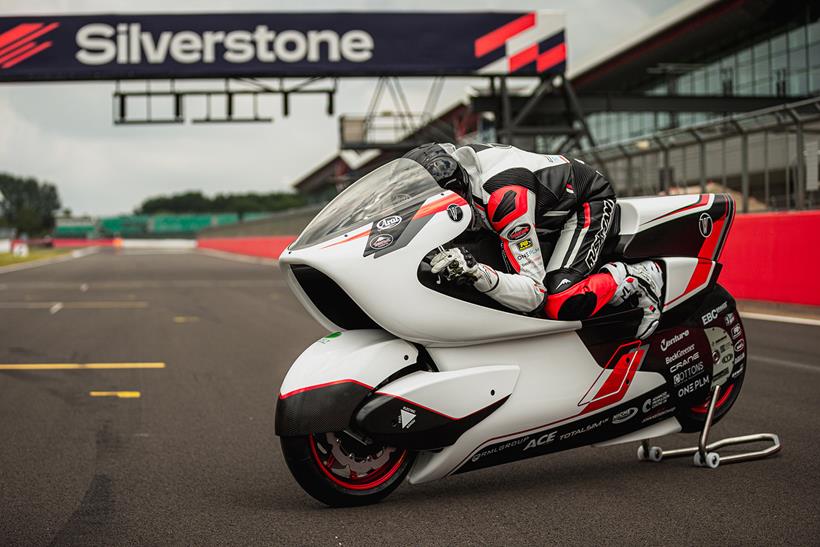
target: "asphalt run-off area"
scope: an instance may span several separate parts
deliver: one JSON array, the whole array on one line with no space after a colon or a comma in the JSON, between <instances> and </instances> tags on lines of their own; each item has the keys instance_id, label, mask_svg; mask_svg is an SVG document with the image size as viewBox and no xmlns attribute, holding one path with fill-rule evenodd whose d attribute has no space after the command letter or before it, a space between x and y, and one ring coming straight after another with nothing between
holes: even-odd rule
<instances>
[{"instance_id":1,"label":"asphalt run-off area","mask_svg":"<svg viewBox=\"0 0 820 547\"><path fill-rule=\"evenodd\" d=\"M773 431L781 436L784 450L774 458L707 470L693 467L689 458L655 463L637 462L635 445L578 449L415 486L405 484L379 505L353 509L328 509L306 495L290 476L274 433L274 409L279 386L290 364L311 342L327 333L302 310L275 264L234 260L195 252L106 252L0 275L0 543L7 545L249 545L303 545L610 544L798 544L818 544L820 465L816 448L820 421L820 326L746 317L750 363L742 394L729 416L714 429L713 437ZM695 444L695 435L676 435L657 442L665 448Z\"/></svg>"}]
</instances>

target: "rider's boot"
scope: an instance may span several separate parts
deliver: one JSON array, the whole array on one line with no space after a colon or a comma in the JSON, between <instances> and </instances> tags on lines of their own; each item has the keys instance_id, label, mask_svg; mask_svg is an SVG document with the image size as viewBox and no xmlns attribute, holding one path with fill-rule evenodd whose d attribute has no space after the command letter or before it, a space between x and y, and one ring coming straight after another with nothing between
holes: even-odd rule
<instances>
[{"instance_id":1,"label":"rider's boot","mask_svg":"<svg viewBox=\"0 0 820 547\"><path fill-rule=\"evenodd\" d=\"M660 267L653 261L645 261L635 264L627 264L620 262L607 263L600 270L610 273L617 284L617 288L610 304L617 306L622 304L634 295L638 295L638 307L643 310L643 317L638 327L636 335L638 339L646 339L655 331L659 323L661 312L661 298L663 286L663 279Z\"/></svg>"}]
</instances>

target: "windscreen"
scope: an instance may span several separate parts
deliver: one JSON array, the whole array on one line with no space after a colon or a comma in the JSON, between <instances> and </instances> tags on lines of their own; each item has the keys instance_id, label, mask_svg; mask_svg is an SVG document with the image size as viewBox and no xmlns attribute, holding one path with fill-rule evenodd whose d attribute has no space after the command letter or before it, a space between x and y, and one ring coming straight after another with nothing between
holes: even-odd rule
<instances>
[{"instance_id":1,"label":"windscreen","mask_svg":"<svg viewBox=\"0 0 820 547\"><path fill-rule=\"evenodd\" d=\"M430 174L418 163L410 159L402 158L386 164L360 179L347 188L325 207L308 225L291 248L295 250L308 247L337 236L386 216L396 211L424 201L434 194L442 191Z\"/></svg>"}]
</instances>

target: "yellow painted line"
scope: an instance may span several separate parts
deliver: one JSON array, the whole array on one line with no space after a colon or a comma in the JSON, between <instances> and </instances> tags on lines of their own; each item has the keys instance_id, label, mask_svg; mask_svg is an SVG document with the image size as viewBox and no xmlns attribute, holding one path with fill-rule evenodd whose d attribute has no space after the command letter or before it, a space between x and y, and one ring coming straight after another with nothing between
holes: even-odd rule
<instances>
[{"instance_id":1,"label":"yellow painted line","mask_svg":"<svg viewBox=\"0 0 820 547\"><path fill-rule=\"evenodd\" d=\"M139 391L90 391L89 394L92 397L105 397L128 398L140 398L141 394Z\"/></svg>"},{"instance_id":2,"label":"yellow painted line","mask_svg":"<svg viewBox=\"0 0 820 547\"><path fill-rule=\"evenodd\" d=\"M26 370L72 370L95 369L162 369L166 367L165 362L135 362L131 363L55 363L33 364L0 364L0 371L9 370L15 370L19 371Z\"/></svg>"},{"instance_id":3,"label":"yellow painted line","mask_svg":"<svg viewBox=\"0 0 820 547\"><path fill-rule=\"evenodd\" d=\"M175 316L173 319L174 323L180 324L197 322L199 321L199 317L195 316Z\"/></svg>"}]
</instances>

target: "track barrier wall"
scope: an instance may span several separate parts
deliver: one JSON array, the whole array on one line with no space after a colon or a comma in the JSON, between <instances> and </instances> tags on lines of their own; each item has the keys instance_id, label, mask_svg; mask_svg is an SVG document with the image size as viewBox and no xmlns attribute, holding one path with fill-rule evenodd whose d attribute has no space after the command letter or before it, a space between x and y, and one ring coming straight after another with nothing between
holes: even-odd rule
<instances>
[{"instance_id":1,"label":"track barrier wall","mask_svg":"<svg viewBox=\"0 0 820 547\"><path fill-rule=\"evenodd\" d=\"M719 280L737 299L767 301L820 306L820 211L805 212L786 212L737 215L721 258L724 267ZM296 237L293 236L202 238L196 241L196 247L262 258L276 259ZM60 247L110 246L135 247L191 248L195 243L189 240L116 240L54 239L54 245Z\"/></svg>"},{"instance_id":2,"label":"track barrier wall","mask_svg":"<svg viewBox=\"0 0 820 547\"><path fill-rule=\"evenodd\" d=\"M720 261L725 265L719 281L738 299L768 301L820 306L820 222L820 211L749 214L736 216Z\"/></svg>"},{"instance_id":3,"label":"track barrier wall","mask_svg":"<svg viewBox=\"0 0 820 547\"><path fill-rule=\"evenodd\" d=\"M737 299L768 301L820 306L820 237L820 211L805 212L786 212L737 215L721 258L724 267L719 280ZM260 257L277 258L295 238L290 236L265 237L209 238L199 240L199 247Z\"/></svg>"},{"instance_id":4,"label":"track barrier wall","mask_svg":"<svg viewBox=\"0 0 820 547\"><path fill-rule=\"evenodd\" d=\"M208 249L257 257L277 259L290 243L295 240L295 236L261 236L257 237L236 237L214 238L202 238L197 241L197 248Z\"/></svg>"}]
</instances>

